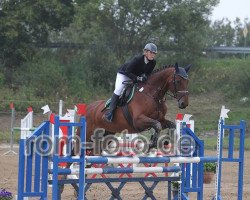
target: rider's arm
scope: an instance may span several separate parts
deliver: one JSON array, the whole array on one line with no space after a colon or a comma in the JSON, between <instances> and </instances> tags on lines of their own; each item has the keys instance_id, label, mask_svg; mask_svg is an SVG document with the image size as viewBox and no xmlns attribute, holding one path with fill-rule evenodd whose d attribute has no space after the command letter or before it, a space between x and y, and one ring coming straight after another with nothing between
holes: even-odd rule
<instances>
[{"instance_id":1,"label":"rider's arm","mask_svg":"<svg viewBox=\"0 0 250 200\"><path fill-rule=\"evenodd\" d=\"M136 57L134 58L128 62L126 63L122 66L121 67L119 70L119 73L123 74L127 76L134 81L137 81L137 75L133 73L134 69L137 67L139 67L138 64L140 61L138 57Z\"/></svg>"}]
</instances>

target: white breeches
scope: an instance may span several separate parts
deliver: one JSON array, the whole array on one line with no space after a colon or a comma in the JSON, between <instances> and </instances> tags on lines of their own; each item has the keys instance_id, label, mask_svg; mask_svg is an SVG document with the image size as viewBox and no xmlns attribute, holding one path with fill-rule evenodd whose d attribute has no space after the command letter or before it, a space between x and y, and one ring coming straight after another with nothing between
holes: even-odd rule
<instances>
[{"instance_id":1,"label":"white breeches","mask_svg":"<svg viewBox=\"0 0 250 200\"><path fill-rule=\"evenodd\" d=\"M117 73L115 85L115 88L114 93L119 96L120 96L125 86L123 83L123 81L131 80L130 78L122 74L118 73Z\"/></svg>"}]
</instances>

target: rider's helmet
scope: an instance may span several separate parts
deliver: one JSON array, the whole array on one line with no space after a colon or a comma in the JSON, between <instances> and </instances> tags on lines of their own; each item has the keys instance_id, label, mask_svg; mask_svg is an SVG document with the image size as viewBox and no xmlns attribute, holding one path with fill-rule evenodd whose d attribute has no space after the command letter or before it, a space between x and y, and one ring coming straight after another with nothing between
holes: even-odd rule
<instances>
[{"instance_id":1,"label":"rider's helmet","mask_svg":"<svg viewBox=\"0 0 250 200\"><path fill-rule=\"evenodd\" d=\"M149 43L145 45L144 50L148 50L154 53L157 53L157 46L153 43Z\"/></svg>"}]
</instances>

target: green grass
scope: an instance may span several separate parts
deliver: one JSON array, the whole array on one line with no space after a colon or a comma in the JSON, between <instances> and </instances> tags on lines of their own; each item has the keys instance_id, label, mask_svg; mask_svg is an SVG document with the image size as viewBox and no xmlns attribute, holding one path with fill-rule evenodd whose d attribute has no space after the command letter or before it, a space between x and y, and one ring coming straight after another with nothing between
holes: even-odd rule
<instances>
[{"instance_id":1,"label":"green grass","mask_svg":"<svg viewBox=\"0 0 250 200\"><path fill-rule=\"evenodd\" d=\"M250 124L250 108L248 105L248 103L232 102L225 98L221 93L214 92L210 93L198 95L190 95L189 100L189 105L186 109L182 110L178 109L177 105L176 100L172 99L168 99L167 104L168 102L168 113L167 115L170 120L174 121L177 113L192 114L192 118L195 122L195 133L199 136L203 135L207 133L217 133L217 127L221 109L222 105L226 105L224 106L231 111L228 114L229 119L226 119L225 123L231 125L235 125L239 124L240 120L245 120L247 124ZM247 126L247 132L249 132L249 128Z\"/></svg>"},{"instance_id":2,"label":"green grass","mask_svg":"<svg viewBox=\"0 0 250 200\"><path fill-rule=\"evenodd\" d=\"M245 120L247 124L247 133L249 133L250 115L250 109L249 105L250 99L249 84L250 70L249 66L250 58L246 59L237 59L230 58L226 59L218 59L214 60L210 59L202 60L200 66L194 66L190 73L189 92L190 90L189 101L189 105L186 109L182 110L178 108L176 99L167 97L167 103L168 107L167 118L173 122L177 113L192 114L195 122L195 133L201 138L205 138L206 148L211 149L216 149L216 137L204 137L207 136L212 136L217 134L217 125L220 114L221 106L224 105L231 111L227 114L230 118L226 119L226 124L234 125L239 124L240 120ZM17 97L28 100L29 101L21 101L16 105L18 109L24 111L29 104L33 104L32 100L38 100L36 99L32 99L25 91L21 91L17 94L12 92L8 89L4 89L4 94L7 99ZM0 130L0 142L9 142L9 133L5 130ZM2 101L0 105L1 110L8 109L10 101ZM52 110L56 110L59 102L54 102L47 100L41 100L39 101L50 102L50 108L52 105ZM40 109L41 105L45 105L45 103L38 103L36 113L41 111ZM249 101L245 102L240 101L242 97L249 97ZM246 138L246 148L249 149L249 138ZM15 133L15 141L17 142L19 137L19 133ZM68 99L64 103L75 102L71 99ZM98 95L104 95L98 89ZM71 103L69 107L70 107L74 104ZM100 96L95 98L101 98ZM237 138L236 140L236 146L237 144Z\"/></svg>"},{"instance_id":3,"label":"green grass","mask_svg":"<svg viewBox=\"0 0 250 200\"><path fill-rule=\"evenodd\" d=\"M9 143L10 141L10 132L4 131L5 132L0 131L0 143ZM14 143L18 143L20 138L20 131L14 131L14 134L13 139Z\"/></svg>"},{"instance_id":4,"label":"green grass","mask_svg":"<svg viewBox=\"0 0 250 200\"><path fill-rule=\"evenodd\" d=\"M200 138L205 140L205 148L207 149L216 150L217 140L217 128L221 107L224 104L230 111L228 114L229 118L226 120L226 124L233 125L237 125L242 119L246 121L248 126L250 122L250 108L247 104L237 103L228 102L221 94L217 93L210 93L205 95L198 95L194 96L190 95L190 105L184 110L178 109L176 100L174 99L168 98L167 102L168 104L168 112L167 116L170 120L174 121L177 113L183 113L183 114L187 113L193 115L192 119L196 120L195 121L195 132ZM0 142L3 143L9 142L10 135L9 131L0 131ZM14 140L16 144L19 139L20 132L16 131L14 135ZM246 149L250 149L250 138L248 137L245 141L245 145ZM238 148L238 138L235 139L236 144L236 148ZM249 129L247 126L247 133L249 133ZM227 141L227 138L224 139Z\"/></svg>"},{"instance_id":5,"label":"green grass","mask_svg":"<svg viewBox=\"0 0 250 200\"><path fill-rule=\"evenodd\" d=\"M204 140L205 148L207 150L217 150L217 137L216 136L210 137L200 138ZM244 144L245 150L250 150L250 137L246 137L244 141L245 141L245 146ZM239 148L239 140L240 142L239 138L235 137L234 140L234 150L238 150ZM223 143L223 147L224 149L228 149L228 139L230 138L226 137L225 136Z\"/></svg>"}]
</instances>

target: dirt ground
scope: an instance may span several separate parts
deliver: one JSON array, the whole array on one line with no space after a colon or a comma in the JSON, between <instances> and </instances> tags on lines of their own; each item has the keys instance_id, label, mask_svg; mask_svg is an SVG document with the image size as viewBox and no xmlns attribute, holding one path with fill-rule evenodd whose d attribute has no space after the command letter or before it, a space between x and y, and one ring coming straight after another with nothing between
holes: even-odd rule
<instances>
[{"instance_id":1,"label":"dirt ground","mask_svg":"<svg viewBox=\"0 0 250 200\"><path fill-rule=\"evenodd\" d=\"M11 192L15 195L17 192L18 160L18 155L14 155L12 154L4 156L3 155L8 149L9 146L1 144L0 147L0 188L4 188ZM236 164L231 164L225 163L223 166L222 175L221 190L223 199L229 200L237 199L237 172L238 168ZM125 199L131 199L135 200L140 199L144 196L144 192L142 187L137 183L128 183L122 190L122 194L121 196ZM103 184L96 184L91 186L91 189L87 192L87 196L89 200L94 200L101 199L105 200L110 198L110 192L107 186ZM250 166L250 151L245 151L244 186L244 200L250 200L250 168L247 166ZM167 188L166 183L159 183L154 191L155 197L160 200L163 199L167 199ZM204 200L211 200L215 190L214 181L209 184L204 184ZM71 185L66 185L62 197L63 200L68 200L75 199L74 192ZM205 155L216 155L216 151L207 151ZM189 199L196 199L196 197L191 195ZM49 188L50 197L51 195L51 188ZM18 152L17 147L14 151Z\"/></svg>"}]
</instances>

